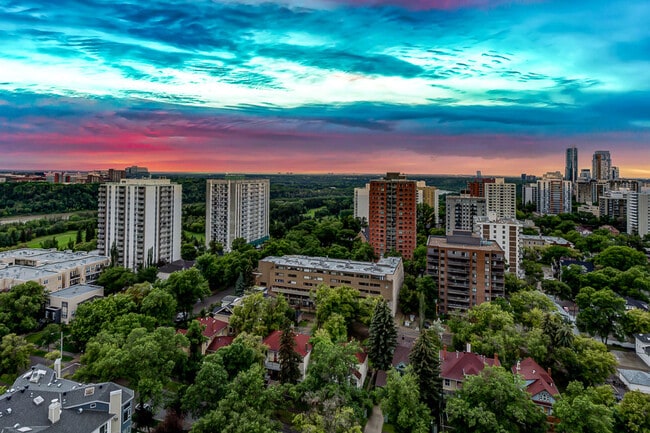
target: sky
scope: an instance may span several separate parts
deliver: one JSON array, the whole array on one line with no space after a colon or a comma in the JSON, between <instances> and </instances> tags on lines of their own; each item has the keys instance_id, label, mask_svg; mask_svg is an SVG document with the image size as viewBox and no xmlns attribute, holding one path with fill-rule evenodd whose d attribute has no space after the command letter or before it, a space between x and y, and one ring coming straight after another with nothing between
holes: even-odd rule
<instances>
[{"instance_id":1,"label":"sky","mask_svg":"<svg viewBox=\"0 0 650 433\"><path fill-rule=\"evenodd\" d=\"M641 1L357 0L159 0L135 1L83 0L3 0L0 9L0 170L84 170L143 165L154 171L199 172L380 173L394 170L412 174L473 174L514 175L564 170L564 150L577 145L580 168L590 168L594 150L609 150L623 177L650 177L650 1Z\"/></svg>"}]
</instances>

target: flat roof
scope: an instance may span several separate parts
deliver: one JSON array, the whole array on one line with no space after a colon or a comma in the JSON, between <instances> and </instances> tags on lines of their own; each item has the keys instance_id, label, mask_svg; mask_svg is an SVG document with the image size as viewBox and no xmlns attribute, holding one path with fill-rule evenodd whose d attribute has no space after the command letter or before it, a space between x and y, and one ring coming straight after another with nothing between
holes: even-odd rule
<instances>
[{"instance_id":1,"label":"flat roof","mask_svg":"<svg viewBox=\"0 0 650 433\"><path fill-rule=\"evenodd\" d=\"M464 237L460 236L452 236L429 236L427 243L427 247L439 247L463 249L482 251L504 252L495 241L486 240L482 240L479 244L463 243L459 241ZM456 239L456 242L449 242L447 237Z\"/></svg>"},{"instance_id":2,"label":"flat roof","mask_svg":"<svg viewBox=\"0 0 650 433\"><path fill-rule=\"evenodd\" d=\"M77 284L64 289L60 290L50 294L50 297L66 298L70 299L80 295L94 292L99 290L103 292L103 287L95 285L89 284Z\"/></svg>"},{"instance_id":3,"label":"flat roof","mask_svg":"<svg viewBox=\"0 0 650 433\"><path fill-rule=\"evenodd\" d=\"M14 265L16 266L8 266L0 270L0 279L7 278L18 280L25 280L25 281L48 277L53 277L58 275L59 273L37 267Z\"/></svg>"},{"instance_id":4,"label":"flat roof","mask_svg":"<svg viewBox=\"0 0 650 433\"><path fill-rule=\"evenodd\" d=\"M281 257L273 256L265 257L262 261L272 262L277 265L300 267L310 269L316 269L353 272L363 274L382 276L382 275L393 274L396 272L401 261L401 257L387 257L380 259L377 263L322 257L314 257L299 255L287 255Z\"/></svg>"}]
</instances>

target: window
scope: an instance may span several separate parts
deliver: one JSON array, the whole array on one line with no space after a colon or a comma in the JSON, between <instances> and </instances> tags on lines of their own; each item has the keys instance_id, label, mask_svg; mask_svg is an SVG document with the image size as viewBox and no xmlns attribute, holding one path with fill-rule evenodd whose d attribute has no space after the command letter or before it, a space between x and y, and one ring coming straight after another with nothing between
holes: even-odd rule
<instances>
[{"instance_id":1,"label":"window","mask_svg":"<svg viewBox=\"0 0 650 433\"><path fill-rule=\"evenodd\" d=\"M107 433L108 431L108 426L109 425L105 424L101 426L99 430L99 433Z\"/></svg>"},{"instance_id":2,"label":"window","mask_svg":"<svg viewBox=\"0 0 650 433\"><path fill-rule=\"evenodd\" d=\"M450 379L444 379L444 386L449 387L451 386L451 382Z\"/></svg>"}]
</instances>

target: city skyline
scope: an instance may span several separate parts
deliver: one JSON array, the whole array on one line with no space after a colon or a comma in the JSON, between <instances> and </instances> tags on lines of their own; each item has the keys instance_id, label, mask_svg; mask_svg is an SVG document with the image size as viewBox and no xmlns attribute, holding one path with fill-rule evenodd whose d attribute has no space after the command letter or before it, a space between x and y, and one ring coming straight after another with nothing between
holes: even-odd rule
<instances>
[{"instance_id":1,"label":"city skyline","mask_svg":"<svg viewBox=\"0 0 650 433\"><path fill-rule=\"evenodd\" d=\"M641 1L589 2L589 8L579 2L449 0L276 0L262 3L250 0L175 2L157 0L141 5L125 1L91 2L33 0L0 5L0 144L0 168L20 170L42 169L63 170L121 168L137 164L156 172L353 173L472 174L477 171L506 176L564 170L566 148L576 146L580 156L578 168L591 168L591 155L597 150L609 150L622 177L650 178L650 77L642 72L648 69L650 4Z\"/></svg>"}]
</instances>

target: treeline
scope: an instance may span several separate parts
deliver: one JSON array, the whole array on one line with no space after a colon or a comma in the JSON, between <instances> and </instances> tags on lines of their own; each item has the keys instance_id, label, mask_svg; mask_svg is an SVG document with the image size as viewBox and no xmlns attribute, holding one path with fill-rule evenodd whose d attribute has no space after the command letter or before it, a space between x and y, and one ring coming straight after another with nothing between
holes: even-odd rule
<instances>
[{"instance_id":1,"label":"treeline","mask_svg":"<svg viewBox=\"0 0 650 433\"><path fill-rule=\"evenodd\" d=\"M24 183L0 183L0 217L4 217L16 215L57 213L70 212L93 209L97 209L97 199L99 184L53 184L42 182L28 182Z\"/></svg>"},{"instance_id":2,"label":"treeline","mask_svg":"<svg viewBox=\"0 0 650 433\"><path fill-rule=\"evenodd\" d=\"M97 219L94 212L83 212L70 216L69 220L55 219L46 219L46 218L19 223L13 223L0 225L0 248L14 247L21 244L25 244L36 238L47 236L52 236L74 230L84 232L86 236L86 242L90 242L95 236L95 229L97 225ZM56 247L56 245L51 246L47 247Z\"/></svg>"}]
</instances>

